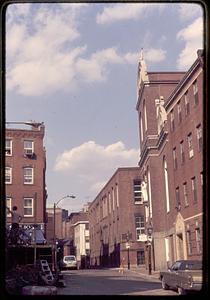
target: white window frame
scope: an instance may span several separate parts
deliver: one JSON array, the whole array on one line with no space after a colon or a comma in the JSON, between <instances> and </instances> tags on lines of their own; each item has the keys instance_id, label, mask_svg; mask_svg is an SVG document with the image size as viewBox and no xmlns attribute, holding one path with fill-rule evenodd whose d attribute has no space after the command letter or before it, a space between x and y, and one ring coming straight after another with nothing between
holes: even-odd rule
<instances>
[{"instance_id":1,"label":"white window frame","mask_svg":"<svg viewBox=\"0 0 210 300\"><path fill-rule=\"evenodd\" d=\"M143 107L144 117L145 131L146 132L148 128L147 123L147 114L145 100L144 101Z\"/></svg>"},{"instance_id":2,"label":"white window frame","mask_svg":"<svg viewBox=\"0 0 210 300\"><path fill-rule=\"evenodd\" d=\"M184 182L183 185L183 190L184 198L184 202L185 206L189 206L188 197L188 193L187 182Z\"/></svg>"},{"instance_id":3,"label":"white window frame","mask_svg":"<svg viewBox=\"0 0 210 300\"><path fill-rule=\"evenodd\" d=\"M24 153L27 155L27 154L31 154L30 155L34 153L34 141L32 140L24 140ZM27 147L25 144L26 143L31 143L31 147Z\"/></svg>"},{"instance_id":4,"label":"white window frame","mask_svg":"<svg viewBox=\"0 0 210 300\"><path fill-rule=\"evenodd\" d=\"M112 208L111 201L111 195L109 191L108 196L109 209L109 213L111 213L111 206Z\"/></svg>"},{"instance_id":5,"label":"white window frame","mask_svg":"<svg viewBox=\"0 0 210 300\"><path fill-rule=\"evenodd\" d=\"M11 212L12 209L12 198L10 197L6 197L6 207L8 207ZM11 217L11 213L9 212L7 212L7 217Z\"/></svg>"},{"instance_id":6,"label":"white window frame","mask_svg":"<svg viewBox=\"0 0 210 300\"><path fill-rule=\"evenodd\" d=\"M174 117L174 113L173 108L170 113L170 119L171 123L170 121L171 125L171 131L173 132L175 128L175 124L174 121L175 123Z\"/></svg>"},{"instance_id":7,"label":"white window frame","mask_svg":"<svg viewBox=\"0 0 210 300\"><path fill-rule=\"evenodd\" d=\"M31 197L24 197L23 202L23 207L24 217L33 217L34 215L34 199ZM25 214L25 209L27 209L30 208L32 212L32 214L28 215L30 214ZM25 205L25 201L27 200L31 200L31 205L29 206Z\"/></svg>"},{"instance_id":8,"label":"white window frame","mask_svg":"<svg viewBox=\"0 0 210 300\"><path fill-rule=\"evenodd\" d=\"M136 236L136 240L139 241L141 240L140 237L142 234L145 234L145 229L144 216L135 216L135 220ZM137 222L136 218L137 219L138 217L139 221ZM137 226L137 223L139 223L139 226ZM142 225L143 222L143 227Z\"/></svg>"},{"instance_id":9,"label":"white window frame","mask_svg":"<svg viewBox=\"0 0 210 300\"><path fill-rule=\"evenodd\" d=\"M191 235L191 231L189 230L186 231L187 246L188 250L188 254L191 255L192 253L192 246Z\"/></svg>"},{"instance_id":10,"label":"white window frame","mask_svg":"<svg viewBox=\"0 0 210 300\"><path fill-rule=\"evenodd\" d=\"M143 122L141 112L140 114L140 132L141 142L143 142L144 137L143 126Z\"/></svg>"},{"instance_id":11,"label":"white window frame","mask_svg":"<svg viewBox=\"0 0 210 300\"><path fill-rule=\"evenodd\" d=\"M116 202L118 208L119 206L119 188L117 182L116 184Z\"/></svg>"},{"instance_id":12,"label":"white window frame","mask_svg":"<svg viewBox=\"0 0 210 300\"><path fill-rule=\"evenodd\" d=\"M181 105L180 100L177 104L178 120L180 124L182 121L182 116Z\"/></svg>"},{"instance_id":13,"label":"white window frame","mask_svg":"<svg viewBox=\"0 0 210 300\"><path fill-rule=\"evenodd\" d=\"M5 152L6 156L12 156L12 139L6 139L5 144L6 144L5 147ZM9 141L9 146L7 146L7 144ZM9 150L9 154L8 152Z\"/></svg>"},{"instance_id":14,"label":"white window frame","mask_svg":"<svg viewBox=\"0 0 210 300\"><path fill-rule=\"evenodd\" d=\"M193 202L196 203L197 203L198 199L197 200L197 196L198 198L197 193L196 178L195 176L191 178L191 182L193 197Z\"/></svg>"},{"instance_id":15,"label":"white window frame","mask_svg":"<svg viewBox=\"0 0 210 300\"><path fill-rule=\"evenodd\" d=\"M34 183L34 171L33 167L25 167L23 168L24 178L24 184L29 185ZM31 175L25 174L26 169L27 170L31 170L31 172L32 170ZM30 178L30 182L29 180Z\"/></svg>"},{"instance_id":16,"label":"white window frame","mask_svg":"<svg viewBox=\"0 0 210 300\"><path fill-rule=\"evenodd\" d=\"M202 128L200 123L196 128L197 137L198 147L198 151L201 151L202 149Z\"/></svg>"},{"instance_id":17,"label":"white window frame","mask_svg":"<svg viewBox=\"0 0 210 300\"><path fill-rule=\"evenodd\" d=\"M192 133L189 133L187 137L188 146L189 154L189 158L192 158L194 156L193 145Z\"/></svg>"},{"instance_id":18,"label":"white window frame","mask_svg":"<svg viewBox=\"0 0 210 300\"><path fill-rule=\"evenodd\" d=\"M143 204L143 200L141 188L141 181L138 179L134 179L133 182L133 188L134 200L134 204ZM138 185L137 183L138 181Z\"/></svg>"},{"instance_id":19,"label":"white window frame","mask_svg":"<svg viewBox=\"0 0 210 300\"><path fill-rule=\"evenodd\" d=\"M115 209L115 198L114 191L114 187L112 187L112 201L113 207L112 205L113 212Z\"/></svg>"},{"instance_id":20,"label":"white window frame","mask_svg":"<svg viewBox=\"0 0 210 300\"><path fill-rule=\"evenodd\" d=\"M12 167L6 167L5 170L5 183L8 184L12 184ZM7 176L9 179L9 181L6 180Z\"/></svg>"},{"instance_id":21,"label":"white window frame","mask_svg":"<svg viewBox=\"0 0 210 300\"><path fill-rule=\"evenodd\" d=\"M180 142L180 152L181 160L181 164L184 164L185 160L184 144L183 140Z\"/></svg>"},{"instance_id":22,"label":"white window frame","mask_svg":"<svg viewBox=\"0 0 210 300\"><path fill-rule=\"evenodd\" d=\"M184 96L185 106L185 116L189 115L190 113L190 105L189 101L188 92L186 92Z\"/></svg>"},{"instance_id":23,"label":"white window frame","mask_svg":"<svg viewBox=\"0 0 210 300\"><path fill-rule=\"evenodd\" d=\"M201 252L201 237L200 228L199 227L195 229L196 237L196 241L197 253L200 254Z\"/></svg>"},{"instance_id":24,"label":"white window frame","mask_svg":"<svg viewBox=\"0 0 210 300\"><path fill-rule=\"evenodd\" d=\"M177 147L173 148L173 164L174 170L176 170L178 166L177 161L176 148Z\"/></svg>"},{"instance_id":25,"label":"white window frame","mask_svg":"<svg viewBox=\"0 0 210 300\"><path fill-rule=\"evenodd\" d=\"M166 204L166 210L168 214L170 211L170 206L169 193L168 178L168 172L166 159L164 157L164 164L163 162L164 168L164 172L165 188Z\"/></svg>"}]
</instances>

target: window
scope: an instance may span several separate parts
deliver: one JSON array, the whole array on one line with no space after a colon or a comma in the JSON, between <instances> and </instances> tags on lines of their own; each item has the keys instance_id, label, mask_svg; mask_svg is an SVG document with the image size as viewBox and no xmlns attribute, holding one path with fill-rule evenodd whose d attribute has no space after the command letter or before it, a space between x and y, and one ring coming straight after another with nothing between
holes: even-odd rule
<instances>
[{"instance_id":1,"label":"window","mask_svg":"<svg viewBox=\"0 0 210 300\"><path fill-rule=\"evenodd\" d=\"M11 156L12 154L12 140L10 139L6 139L5 143L6 141L6 146L5 153L6 151L6 156Z\"/></svg>"},{"instance_id":2,"label":"window","mask_svg":"<svg viewBox=\"0 0 210 300\"><path fill-rule=\"evenodd\" d=\"M116 182L116 199L117 207L119 207L119 192L118 185Z\"/></svg>"},{"instance_id":3,"label":"window","mask_svg":"<svg viewBox=\"0 0 210 300\"><path fill-rule=\"evenodd\" d=\"M179 211L180 209L181 204L180 200L180 196L179 187L177 187L176 190L176 206Z\"/></svg>"},{"instance_id":4,"label":"window","mask_svg":"<svg viewBox=\"0 0 210 300\"><path fill-rule=\"evenodd\" d=\"M202 149L202 131L201 124L200 124L196 127L197 131L197 135L198 147L198 151L201 151Z\"/></svg>"},{"instance_id":5,"label":"window","mask_svg":"<svg viewBox=\"0 0 210 300\"><path fill-rule=\"evenodd\" d=\"M140 137L142 142L144 138L143 133L143 126L142 117L140 113Z\"/></svg>"},{"instance_id":6,"label":"window","mask_svg":"<svg viewBox=\"0 0 210 300\"><path fill-rule=\"evenodd\" d=\"M190 111L190 107L188 95L188 92L186 92L184 96L185 106L185 116L189 115Z\"/></svg>"},{"instance_id":7,"label":"window","mask_svg":"<svg viewBox=\"0 0 210 300\"><path fill-rule=\"evenodd\" d=\"M188 206L189 205L188 198L187 183L186 181L184 184L183 182L183 187L184 201L185 206Z\"/></svg>"},{"instance_id":8,"label":"window","mask_svg":"<svg viewBox=\"0 0 210 300\"><path fill-rule=\"evenodd\" d=\"M139 180L134 180L133 183L134 200L134 203L137 204L142 204L143 202L141 190L141 181Z\"/></svg>"},{"instance_id":9,"label":"window","mask_svg":"<svg viewBox=\"0 0 210 300\"><path fill-rule=\"evenodd\" d=\"M189 154L189 158L192 158L194 154L193 149L192 138L192 134L190 133L187 138L188 144Z\"/></svg>"},{"instance_id":10,"label":"window","mask_svg":"<svg viewBox=\"0 0 210 300\"><path fill-rule=\"evenodd\" d=\"M171 126L171 131L173 132L175 128L174 119L174 112L172 109L170 114Z\"/></svg>"},{"instance_id":11,"label":"window","mask_svg":"<svg viewBox=\"0 0 210 300\"><path fill-rule=\"evenodd\" d=\"M144 218L143 216L137 216L135 217L136 233L136 237L137 241L140 240L140 236L141 234L145 234Z\"/></svg>"},{"instance_id":12,"label":"window","mask_svg":"<svg viewBox=\"0 0 210 300\"><path fill-rule=\"evenodd\" d=\"M194 203L197 203L197 195L196 182L196 178L194 177L192 178L191 179L192 189L193 195L193 199Z\"/></svg>"},{"instance_id":13,"label":"window","mask_svg":"<svg viewBox=\"0 0 210 300\"><path fill-rule=\"evenodd\" d=\"M198 95L198 91L197 80L195 80L193 84L193 88L194 100L194 104L197 105L199 101Z\"/></svg>"},{"instance_id":14,"label":"window","mask_svg":"<svg viewBox=\"0 0 210 300\"><path fill-rule=\"evenodd\" d=\"M170 207L169 194L168 177L167 163L164 157L163 168L164 166L164 173L165 189L166 202L166 206L167 214L170 210Z\"/></svg>"},{"instance_id":15,"label":"window","mask_svg":"<svg viewBox=\"0 0 210 300\"><path fill-rule=\"evenodd\" d=\"M111 195L109 191L108 196L109 209L109 213L111 213Z\"/></svg>"},{"instance_id":16,"label":"window","mask_svg":"<svg viewBox=\"0 0 210 300\"><path fill-rule=\"evenodd\" d=\"M12 168L10 167L6 167L5 172L5 183L7 184L11 184L12 182Z\"/></svg>"},{"instance_id":17,"label":"window","mask_svg":"<svg viewBox=\"0 0 210 300\"><path fill-rule=\"evenodd\" d=\"M203 172L200 173L200 178L201 186L203 186Z\"/></svg>"},{"instance_id":18,"label":"window","mask_svg":"<svg viewBox=\"0 0 210 300\"><path fill-rule=\"evenodd\" d=\"M179 101L177 104L178 118L178 122L181 123L182 121L181 108L181 104Z\"/></svg>"},{"instance_id":19,"label":"window","mask_svg":"<svg viewBox=\"0 0 210 300\"><path fill-rule=\"evenodd\" d=\"M144 121L145 127L145 131L147 131L147 113L146 109L145 100L144 101L143 109L144 113Z\"/></svg>"},{"instance_id":20,"label":"window","mask_svg":"<svg viewBox=\"0 0 210 300\"><path fill-rule=\"evenodd\" d=\"M186 235L187 239L187 243L188 253L190 256L192 253L192 244L191 235L191 231L189 230L187 230Z\"/></svg>"},{"instance_id":21,"label":"window","mask_svg":"<svg viewBox=\"0 0 210 300\"><path fill-rule=\"evenodd\" d=\"M112 200L113 208L113 212L115 209L115 200L114 189L112 186Z\"/></svg>"},{"instance_id":22,"label":"window","mask_svg":"<svg viewBox=\"0 0 210 300\"><path fill-rule=\"evenodd\" d=\"M177 163L176 150L176 146L173 150L173 164L175 171L177 168Z\"/></svg>"},{"instance_id":23,"label":"window","mask_svg":"<svg viewBox=\"0 0 210 300\"><path fill-rule=\"evenodd\" d=\"M201 252L201 239L200 228L196 228L195 232L196 234L196 239L197 253L200 254Z\"/></svg>"},{"instance_id":24,"label":"window","mask_svg":"<svg viewBox=\"0 0 210 300\"><path fill-rule=\"evenodd\" d=\"M27 155L32 155L34 151L34 142L30 140L24 140L24 153Z\"/></svg>"},{"instance_id":25,"label":"window","mask_svg":"<svg viewBox=\"0 0 210 300\"><path fill-rule=\"evenodd\" d=\"M12 208L12 198L11 197L7 197L6 200L6 208L7 206L10 210L11 212ZM10 217L11 215L12 214L7 211L7 216Z\"/></svg>"},{"instance_id":26,"label":"window","mask_svg":"<svg viewBox=\"0 0 210 300\"><path fill-rule=\"evenodd\" d=\"M33 168L29 167L25 167L27 168L24 168L24 184L33 184Z\"/></svg>"},{"instance_id":27,"label":"window","mask_svg":"<svg viewBox=\"0 0 210 300\"><path fill-rule=\"evenodd\" d=\"M33 216L33 198L24 198L24 217L29 217Z\"/></svg>"},{"instance_id":28,"label":"window","mask_svg":"<svg viewBox=\"0 0 210 300\"><path fill-rule=\"evenodd\" d=\"M145 254L144 249L139 249L141 250L137 251L137 265L144 265L145 263Z\"/></svg>"},{"instance_id":29,"label":"window","mask_svg":"<svg viewBox=\"0 0 210 300\"><path fill-rule=\"evenodd\" d=\"M85 230L89 230L89 223L85 223Z\"/></svg>"},{"instance_id":30,"label":"window","mask_svg":"<svg viewBox=\"0 0 210 300\"><path fill-rule=\"evenodd\" d=\"M180 148L181 162L182 166L184 164L185 160L184 145L182 140L180 143Z\"/></svg>"}]
</instances>

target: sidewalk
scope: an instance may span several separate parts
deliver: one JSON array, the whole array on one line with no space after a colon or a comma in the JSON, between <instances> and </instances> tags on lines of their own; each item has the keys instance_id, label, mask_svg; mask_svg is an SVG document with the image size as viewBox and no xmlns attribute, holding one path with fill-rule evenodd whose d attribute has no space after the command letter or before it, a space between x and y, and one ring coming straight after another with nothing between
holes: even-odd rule
<instances>
[{"instance_id":1,"label":"sidewalk","mask_svg":"<svg viewBox=\"0 0 210 300\"><path fill-rule=\"evenodd\" d=\"M131 276L132 272L134 274L138 274L138 275L143 277L146 278L151 279L149 278L153 279L157 279L155 280L159 281L159 273L161 272L157 271L153 271L152 269L151 275L148 274L148 270L147 270L144 268L132 267L128 270L125 266L124 270L124 274L126 275L130 274ZM111 268L109 269L116 270L118 273L119 269L120 268Z\"/></svg>"}]
</instances>

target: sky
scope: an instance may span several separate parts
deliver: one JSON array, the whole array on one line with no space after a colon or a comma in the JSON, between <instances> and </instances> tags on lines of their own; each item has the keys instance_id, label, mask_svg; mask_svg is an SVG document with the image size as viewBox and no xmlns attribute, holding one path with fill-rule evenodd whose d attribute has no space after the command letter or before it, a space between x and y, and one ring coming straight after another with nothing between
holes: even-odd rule
<instances>
[{"instance_id":1,"label":"sky","mask_svg":"<svg viewBox=\"0 0 210 300\"><path fill-rule=\"evenodd\" d=\"M148 71L187 71L197 57L197 50L203 48L204 12L201 4L189 3L152 3L143 3L34 3L10 4L6 12L6 122L24 122L29 121L44 122L45 128L44 145L46 149L46 159L47 163L46 180L48 195L47 204L49 205L68 195L76 195L75 199L69 198L63 199L59 206L72 212L79 211L86 202L93 201L102 188L119 167L138 167L140 153L139 146L138 115L136 110L137 96L137 71L141 48L143 48L144 57Z\"/></svg>"}]
</instances>

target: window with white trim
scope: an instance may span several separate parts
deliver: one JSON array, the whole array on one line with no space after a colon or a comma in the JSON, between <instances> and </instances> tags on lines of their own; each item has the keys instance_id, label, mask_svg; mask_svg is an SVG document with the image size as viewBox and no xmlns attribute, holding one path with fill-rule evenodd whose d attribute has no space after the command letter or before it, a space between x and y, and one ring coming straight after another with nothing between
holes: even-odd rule
<instances>
[{"instance_id":1,"label":"window with white trim","mask_svg":"<svg viewBox=\"0 0 210 300\"><path fill-rule=\"evenodd\" d=\"M174 112L175 111L171 110L170 115L171 124L170 122L171 126L171 131L173 132L175 128L174 117Z\"/></svg>"},{"instance_id":2,"label":"window with white trim","mask_svg":"<svg viewBox=\"0 0 210 300\"><path fill-rule=\"evenodd\" d=\"M112 200L113 208L112 206L114 212L115 208L115 200L114 189L112 186Z\"/></svg>"},{"instance_id":3,"label":"window with white trim","mask_svg":"<svg viewBox=\"0 0 210 300\"><path fill-rule=\"evenodd\" d=\"M119 190L117 182L116 184L116 199L117 207L119 207Z\"/></svg>"},{"instance_id":4,"label":"window with white trim","mask_svg":"<svg viewBox=\"0 0 210 300\"><path fill-rule=\"evenodd\" d=\"M24 203L23 202L24 209L24 217L32 217L33 215L33 198L25 198L23 199Z\"/></svg>"},{"instance_id":5,"label":"window with white trim","mask_svg":"<svg viewBox=\"0 0 210 300\"><path fill-rule=\"evenodd\" d=\"M143 107L144 115L144 119L145 129L145 133L147 130L147 114L145 100L144 101Z\"/></svg>"},{"instance_id":6,"label":"window with white trim","mask_svg":"<svg viewBox=\"0 0 210 300\"><path fill-rule=\"evenodd\" d=\"M164 158L163 166L164 168L164 174L165 188L166 204L166 208L167 214L170 210L170 207L169 194L168 176L168 172L166 159Z\"/></svg>"},{"instance_id":7,"label":"window with white trim","mask_svg":"<svg viewBox=\"0 0 210 300\"><path fill-rule=\"evenodd\" d=\"M6 139L5 143L6 145L5 146L5 150L6 156L11 156L12 154L12 140L10 139Z\"/></svg>"},{"instance_id":8,"label":"window with white trim","mask_svg":"<svg viewBox=\"0 0 210 300\"><path fill-rule=\"evenodd\" d=\"M181 107L181 105L180 100L177 104L178 120L178 122L181 123L182 121Z\"/></svg>"},{"instance_id":9,"label":"window with white trim","mask_svg":"<svg viewBox=\"0 0 210 300\"><path fill-rule=\"evenodd\" d=\"M34 152L34 142L31 140L24 140L24 153L27 155L32 155Z\"/></svg>"},{"instance_id":10,"label":"window with white trim","mask_svg":"<svg viewBox=\"0 0 210 300\"><path fill-rule=\"evenodd\" d=\"M194 203L197 203L197 192L196 183L196 179L194 176L192 179L191 177L192 191L193 195L193 199Z\"/></svg>"},{"instance_id":11,"label":"window with white trim","mask_svg":"<svg viewBox=\"0 0 210 300\"><path fill-rule=\"evenodd\" d=\"M190 105L188 96L188 92L186 92L184 96L185 106L185 116L189 115L190 111Z\"/></svg>"},{"instance_id":12,"label":"window with white trim","mask_svg":"<svg viewBox=\"0 0 210 300\"><path fill-rule=\"evenodd\" d=\"M196 239L197 253L200 254L201 252L201 237L200 228L196 228L195 232L196 234Z\"/></svg>"},{"instance_id":13,"label":"window with white trim","mask_svg":"<svg viewBox=\"0 0 210 300\"><path fill-rule=\"evenodd\" d=\"M183 165L185 161L185 157L184 148L183 139L180 143L180 149L181 163Z\"/></svg>"},{"instance_id":14,"label":"window with white trim","mask_svg":"<svg viewBox=\"0 0 210 300\"><path fill-rule=\"evenodd\" d=\"M194 104L197 105L199 101L198 94L198 90L197 81L196 79L193 83L193 88L194 100Z\"/></svg>"},{"instance_id":15,"label":"window with white trim","mask_svg":"<svg viewBox=\"0 0 210 300\"><path fill-rule=\"evenodd\" d=\"M176 150L176 146L173 150L173 162L174 170L178 169L177 168L177 161Z\"/></svg>"},{"instance_id":16,"label":"window with white trim","mask_svg":"<svg viewBox=\"0 0 210 300\"><path fill-rule=\"evenodd\" d=\"M12 209L12 198L10 197L6 197L6 207L8 207L11 212ZM7 211L7 216L10 217L11 215L11 213Z\"/></svg>"},{"instance_id":17,"label":"window with white trim","mask_svg":"<svg viewBox=\"0 0 210 300\"><path fill-rule=\"evenodd\" d=\"M197 137L198 147L198 151L201 151L202 149L202 131L201 124L200 124L196 127L197 133Z\"/></svg>"},{"instance_id":18,"label":"window with white trim","mask_svg":"<svg viewBox=\"0 0 210 300\"><path fill-rule=\"evenodd\" d=\"M142 216L136 216L135 219L136 235L136 239L137 241L140 240L140 235L145 234L145 230L144 217Z\"/></svg>"},{"instance_id":19,"label":"window with white trim","mask_svg":"<svg viewBox=\"0 0 210 300\"><path fill-rule=\"evenodd\" d=\"M190 158L192 158L194 154L193 147L192 137L192 133L189 133L187 139L188 143L189 157Z\"/></svg>"},{"instance_id":20,"label":"window with white trim","mask_svg":"<svg viewBox=\"0 0 210 300\"><path fill-rule=\"evenodd\" d=\"M109 213L111 213L111 195L109 191L108 196L109 209Z\"/></svg>"},{"instance_id":21,"label":"window with white trim","mask_svg":"<svg viewBox=\"0 0 210 300\"><path fill-rule=\"evenodd\" d=\"M185 181L183 184L183 190L184 198L184 202L185 206L188 206L189 205L188 198L187 181L186 183Z\"/></svg>"},{"instance_id":22,"label":"window with white trim","mask_svg":"<svg viewBox=\"0 0 210 300\"><path fill-rule=\"evenodd\" d=\"M23 170L24 174L24 184L33 184L34 180L33 175L33 168L31 167L26 167L23 169L24 171Z\"/></svg>"},{"instance_id":23,"label":"window with white trim","mask_svg":"<svg viewBox=\"0 0 210 300\"><path fill-rule=\"evenodd\" d=\"M187 230L186 235L187 242L188 254L191 255L192 253L192 244L191 231L189 230Z\"/></svg>"},{"instance_id":24,"label":"window with white trim","mask_svg":"<svg viewBox=\"0 0 210 300\"><path fill-rule=\"evenodd\" d=\"M144 138L143 131L143 123L141 113L140 114L140 137L142 142Z\"/></svg>"},{"instance_id":25,"label":"window with white trim","mask_svg":"<svg viewBox=\"0 0 210 300\"><path fill-rule=\"evenodd\" d=\"M143 200L141 188L141 181L139 180L133 180L133 187L134 199L134 203L137 204L142 204L143 202Z\"/></svg>"},{"instance_id":26,"label":"window with white trim","mask_svg":"<svg viewBox=\"0 0 210 300\"><path fill-rule=\"evenodd\" d=\"M12 168L10 167L6 167L5 170L5 183L8 184L12 184Z\"/></svg>"}]
</instances>

